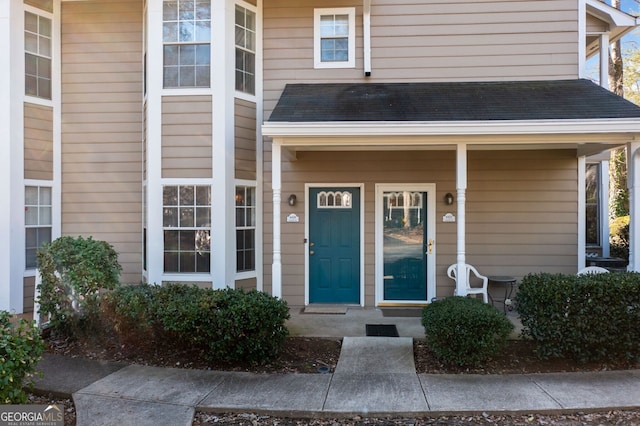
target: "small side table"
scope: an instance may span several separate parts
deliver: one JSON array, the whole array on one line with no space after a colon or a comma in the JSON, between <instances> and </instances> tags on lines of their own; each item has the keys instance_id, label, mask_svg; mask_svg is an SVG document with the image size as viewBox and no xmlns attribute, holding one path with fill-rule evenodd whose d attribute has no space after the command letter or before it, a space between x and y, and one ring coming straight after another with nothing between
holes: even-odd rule
<instances>
[{"instance_id":1,"label":"small side table","mask_svg":"<svg viewBox=\"0 0 640 426\"><path fill-rule=\"evenodd\" d=\"M511 299L516 282L516 278L509 276L489 276L488 278L489 284L493 283L494 284L504 286L505 290L504 299L497 299L496 301L503 303L503 310L506 315L507 309L510 311L513 310L513 306L511 303ZM494 299L490 295L493 306Z\"/></svg>"}]
</instances>

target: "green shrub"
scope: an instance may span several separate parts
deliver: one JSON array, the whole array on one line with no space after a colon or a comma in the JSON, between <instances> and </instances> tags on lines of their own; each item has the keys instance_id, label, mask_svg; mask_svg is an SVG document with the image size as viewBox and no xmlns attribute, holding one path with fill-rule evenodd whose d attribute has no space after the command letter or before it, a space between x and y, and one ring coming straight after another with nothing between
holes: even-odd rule
<instances>
[{"instance_id":1,"label":"green shrub","mask_svg":"<svg viewBox=\"0 0 640 426\"><path fill-rule=\"evenodd\" d=\"M568 357L580 361L615 360L630 360L640 356L640 273L611 273L604 274L570 275L554 274L530 274L523 279L516 297L516 305L523 327L523 336L533 339L537 344L536 352L541 358L560 357Z\"/></svg>"},{"instance_id":2,"label":"green shrub","mask_svg":"<svg viewBox=\"0 0 640 426\"><path fill-rule=\"evenodd\" d=\"M0 311L0 404L23 404L27 402L27 396L23 388L29 376L34 373L36 365L44 349L44 344L35 325L23 319L14 324L10 322L11 315L5 311Z\"/></svg>"},{"instance_id":3,"label":"green shrub","mask_svg":"<svg viewBox=\"0 0 640 426\"><path fill-rule=\"evenodd\" d=\"M105 321L119 337L123 343L129 345L140 343L140 336L150 336L154 339L157 323L155 319L154 306L157 287L146 284L118 286L115 290L105 293L101 304L101 308Z\"/></svg>"},{"instance_id":4,"label":"green shrub","mask_svg":"<svg viewBox=\"0 0 640 426\"><path fill-rule=\"evenodd\" d=\"M44 246L37 254L39 271L43 282L39 285L40 293L40 315L49 316L50 324L56 331L73 334L98 315L99 291L103 289L113 289L118 285L121 268L117 259L117 254L111 245L103 241L82 238L62 237Z\"/></svg>"},{"instance_id":5,"label":"green shrub","mask_svg":"<svg viewBox=\"0 0 640 426\"><path fill-rule=\"evenodd\" d=\"M427 343L438 359L449 365L468 366L476 366L487 360L504 348L508 337L514 327L506 317L494 307L477 299L462 297L450 297L434 302L423 309L422 323L425 329Z\"/></svg>"},{"instance_id":6,"label":"green shrub","mask_svg":"<svg viewBox=\"0 0 640 426\"><path fill-rule=\"evenodd\" d=\"M265 363L278 356L288 334L285 322L289 315L286 302L262 292L230 289L216 290L183 284L172 284L157 286L144 284L135 286L121 286L105 294L101 313L125 346L139 345L143 342L166 346L168 342L187 348L200 349L210 361Z\"/></svg>"},{"instance_id":7,"label":"green shrub","mask_svg":"<svg viewBox=\"0 0 640 426\"><path fill-rule=\"evenodd\" d=\"M629 215L619 217L613 220L610 225L610 244L611 256L620 258L627 261L629 257Z\"/></svg>"}]
</instances>

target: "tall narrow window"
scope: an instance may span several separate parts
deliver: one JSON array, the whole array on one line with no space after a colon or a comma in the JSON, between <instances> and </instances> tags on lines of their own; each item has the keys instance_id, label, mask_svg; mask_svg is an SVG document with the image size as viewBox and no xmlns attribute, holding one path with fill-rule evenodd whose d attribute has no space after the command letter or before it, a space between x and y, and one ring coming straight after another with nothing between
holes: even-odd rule
<instances>
[{"instance_id":1,"label":"tall narrow window","mask_svg":"<svg viewBox=\"0 0 640 426\"><path fill-rule=\"evenodd\" d=\"M256 221L256 209L255 188L247 186L237 186L235 199L236 203L236 242L237 264L237 272L255 271L255 243Z\"/></svg>"},{"instance_id":2,"label":"tall narrow window","mask_svg":"<svg viewBox=\"0 0 640 426\"><path fill-rule=\"evenodd\" d=\"M600 220L599 214L600 210L599 206L600 202L599 187L600 183L599 164L586 164L586 201L585 205L586 211L586 245L600 246Z\"/></svg>"},{"instance_id":3,"label":"tall narrow window","mask_svg":"<svg viewBox=\"0 0 640 426\"><path fill-rule=\"evenodd\" d=\"M250 94L255 94L255 62L256 40L256 22L255 13L240 6L236 6L235 13L235 40L236 48L235 52L236 60L236 75L235 80L236 86L236 90Z\"/></svg>"},{"instance_id":4,"label":"tall narrow window","mask_svg":"<svg viewBox=\"0 0 640 426\"><path fill-rule=\"evenodd\" d=\"M52 20L30 12L25 12L25 26L24 30L25 44L25 95L38 97L51 100L52 56Z\"/></svg>"},{"instance_id":5,"label":"tall narrow window","mask_svg":"<svg viewBox=\"0 0 640 426\"><path fill-rule=\"evenodd\" d=\"M189 87L210 87L210 59L211 23L211 6L209 0L164 0L163 5L163 32L164 54L163 79L165 88Z\"/></svg>"},{"instance_id":6,"label":"tall narrow window","mask_svg":"<svg viewBox=\"0 0 640 426\"><path fill-rule=\"evenodd\" d=\"M355 8L336 8L334 9L316 9L314 13L314 62L316 68L340 68L355 67Z\"/></svg>"},{"instance_id":7,"label":"tall narrow window","mask_svg":"<svg viewBox=\"0 0 640 426\"><path fill-rule=\"evenodd\" d=\"M163 219L164 241L164 272L173 273L210 273L211 188L207 186L179 185L181 186L164 186L163 191Z\"/></svg>"},{"instance_id":8,"label":"tall narrow window","mask_svg":"<svg viewBox=\"0 0 640 426\"><path fill-rule=\"evenodd\" d=\"M25 189L25 227L26 269L35 269L37 266L37 250L45 243L50 243L52 234L52 195L50 187L27 186Z\"/></svg>"}]
</instances>

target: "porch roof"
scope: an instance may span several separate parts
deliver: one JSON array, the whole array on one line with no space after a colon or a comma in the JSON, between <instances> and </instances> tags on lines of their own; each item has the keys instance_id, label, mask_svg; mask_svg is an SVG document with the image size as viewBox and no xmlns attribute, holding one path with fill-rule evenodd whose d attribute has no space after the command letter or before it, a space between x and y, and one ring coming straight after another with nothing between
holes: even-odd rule
<instances>
[{"instance_id":1,"label":"porch roof","mask_svg":"<svg viewBox=\"0 0 640 426\"><path fill-rule=\"evenodd\" d=\"M616 95L588 80L573 80L484 82L389 83L288 84L266 124L340 122L478 122L551 120L555 122L567 120L640 119L640 107Z\"/></svg>"}]
</instances>

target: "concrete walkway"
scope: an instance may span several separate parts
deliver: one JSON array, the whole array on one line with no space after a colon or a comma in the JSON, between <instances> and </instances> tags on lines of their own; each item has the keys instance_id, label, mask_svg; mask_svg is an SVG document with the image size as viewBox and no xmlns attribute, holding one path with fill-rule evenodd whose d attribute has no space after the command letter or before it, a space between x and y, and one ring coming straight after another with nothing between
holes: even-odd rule
<instances>
[{"instance_id":1,"label":"concrete walkway","mask_svg":"<svg viewBox=\"0 0 640 426\"><path fill-rule=\"evenodd\" d=\"M564 373L517 375L444 375L416 374L413 357L412 337L344 337L340 358L334 372L326 374L260 374L164 368L117 364L47 355L38 366L45 376L36 382L36 391L64 396L72 395L76 406L77 425L191 425L195 410L218 412L249 412L280 416L310 417L315 416L434 416L446 414L563 412L640 408L640 370L585 373Z\"/></svg>"}]
</instances>

